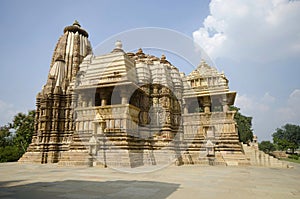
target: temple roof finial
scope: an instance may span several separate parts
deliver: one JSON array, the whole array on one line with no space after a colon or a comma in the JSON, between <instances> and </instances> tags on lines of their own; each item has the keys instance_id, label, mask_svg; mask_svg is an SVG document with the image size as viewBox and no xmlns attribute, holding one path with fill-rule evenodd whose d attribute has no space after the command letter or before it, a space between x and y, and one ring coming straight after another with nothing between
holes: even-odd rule
<instances>
[{"instance_id":1,"label":"temple roof finial","mask_svg":"<svg viewBox=\"0 0 300 199\"><path fill-rule=\"evenodd\" d=\"M88 37L88 33L83 29L82 30L81 26L77 20L75 20L73 24L69 26L66 26L64 29L64 33L69 32L73 32L75 35L77 31L78 33L76 34L80 34L86 37Z\"/></svg>"},{"instance_id":2,"label":"temple roof finial","mask_svg":"<svg viewBox=\"0 0 300 199\"><path fill-rule=\"evenodd\" d=\"M163 64L168 63L170 64L171 63L167 60L165 55L163 53L160 59L160 63L165 63Z\"/></svg>"},{"instance_id":3,"label":"temple roof finial","mask_svg":"<svg viewBox=\"0 0 300 199\"><path fill-rule=\"evenodd\" d=\"M115 47L112 52L114 53L115 52L124 52L122 48L122 42L119 40L118 39L115 43Z\"/></svg>"},{"instance_id":4,"label":"temple roof finial","mask_svg":"<svg viewBox=\"0 0 300 199\"><path fill-rule=\"evenodd\" d=\"M122 42L119 40L118 39L115 43L115 49L122 49Z\"/></svg>"},{"instance_id":5,"label":"temple roof finial","mask_svg":"<svg viewBox=\"0 0 300 199\"><path fill-rule=\"evenodd\" d=\"M74 25L81 27L81 26L77 20L75 20L73 24Z\"/></svg>"},{"instance_id":6,"label":"temple roof finial","mask_svg":"<svg viewBox=\"0 0 300 199\"><path fill-rule=\"evenodd\" d=\"M142 48L139 48L136 54L143 54L143 52Z\"/></svg>"}]
</instances>

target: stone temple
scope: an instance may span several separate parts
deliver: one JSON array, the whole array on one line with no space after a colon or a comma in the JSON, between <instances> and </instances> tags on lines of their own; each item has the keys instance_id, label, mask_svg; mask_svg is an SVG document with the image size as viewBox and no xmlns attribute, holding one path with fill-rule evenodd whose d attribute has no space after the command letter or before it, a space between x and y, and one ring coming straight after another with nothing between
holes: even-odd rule
<instances>
[{"instance_id":1,"label":"stone temple","mask_svg":"<svg viewBox=\"0 0 300 199\"><path fill-rule=\"evenodd\" d=\"M122 43L117 41L111 51L99 56L94 55L88 37L88 33L75 21L73 25L64 28L64 33L59 39L54 51L46 84L36 96L36 115L35 130L32 142L19 162L56 163L60 165L79 165L119 167L131 167L163 165L173 163L177 165L186 164L233 165L281 165L275 160L263 155L256 149L240 143L237 131L237 125L234 119L235 112L229 110L229 106L234 104L236 92L229 90L228 80L223 73L219 73L214 67L210 66L203 60L196 69L188 75L182 73L165 58L164 54L159 58L155 56L145 54L141 48L136 52L125 52L122 48Z\"/></svg>"}]
</instances>

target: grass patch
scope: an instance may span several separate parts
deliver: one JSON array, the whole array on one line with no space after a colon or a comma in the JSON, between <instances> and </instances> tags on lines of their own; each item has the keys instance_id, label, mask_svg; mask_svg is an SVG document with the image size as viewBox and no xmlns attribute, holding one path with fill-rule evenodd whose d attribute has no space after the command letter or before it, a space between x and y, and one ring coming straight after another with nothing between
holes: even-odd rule
<instances>
[{"instance_id":1,"label":"grass patch","mask_svg":"<svg viewBox=\"0 0 300 199\"><path fill-rule=\"evenodd\" d=\"M289 158L280 158L280 160L291 162L300 164L300 157L298 160Z\"/></svg>"}]
</instances>

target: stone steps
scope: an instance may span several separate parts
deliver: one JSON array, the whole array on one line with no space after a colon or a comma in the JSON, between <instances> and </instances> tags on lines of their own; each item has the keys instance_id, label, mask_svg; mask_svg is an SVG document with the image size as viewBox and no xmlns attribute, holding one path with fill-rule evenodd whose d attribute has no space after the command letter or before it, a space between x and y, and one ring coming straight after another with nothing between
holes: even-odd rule
<instances>
[{"instance_id":1,"label":"stone steps","mask_svg":"<svg viewBox=\"0 0 300 199\"><path fill-rule=\"evenodd\" d=\"M88 166L89 164L89 157L88 151L80 150L81 151L71 150L69 151L61 152L60 159L60 160L58 163L59 166Z\"/></svg>"},{"instance_id":2,"label":"stone steps","mask_svg":"<svg viewBox=\"0 0 300 199\"><path fill-rule=\"evenodd\" d=\"M245 155L241 151L231 152L233 151L228 152L224 151L222 151L220 152L224 160L228 166L237 166L250 165L249 161Z\"/></svg>"},{"instance_id":3,"label":"stone steps","mask_svg":"<svg viewBox=\"0 0 300 199\"><path fill-rule=\"evenodd\" d=\"M287 168L290 166L284 162L277 159L251 146L246 145L248 144L243 144L243 149L246 156L250 161L250 164L256 166L262 166L278 168Z\"/></svg>"},{"instance_id":4,"label":"stone steps","mask_svg":"<svg viewBox=\"0 0 300 199\"><path fill-rule=\"evenodd\" d=\"M18 161L18 162L25 163L41 163L42 152L26 152Z\"/></svg>"},{"instance_id":5,"label":"stone steps","mask_svg":"<svg viewBox=\"0 0 300 199\"><path fill-rule=\"evenodd\" d=\"M196 152L190 152L182 154L182 158L183 164L188 165L192 164L203 165L208 165L215 166L219 165L226 166L226 164L222 156L217 155L217 153L215 157L209 157L205 156L207 155L205 151L201 152L200 153L199 150ZM203 154L203 155L201 154L202 152Z\"/></svg>"}]
</instances>

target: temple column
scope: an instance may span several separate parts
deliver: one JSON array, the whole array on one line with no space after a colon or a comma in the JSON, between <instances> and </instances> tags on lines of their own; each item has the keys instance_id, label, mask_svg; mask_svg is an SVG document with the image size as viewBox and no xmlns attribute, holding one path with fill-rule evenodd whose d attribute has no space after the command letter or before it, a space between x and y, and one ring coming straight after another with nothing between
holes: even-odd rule
<instances>
[{"instance_id":1,"label":"temple column","mask_svg":"<svg viewBox=\"0 0 300 199\"><path fill-rule=\"evenodd\" d=\"M128 104L128 94L126 90L124 89L126 88L122 89L120 92L121 102L121 104L125 105L123 104Z\"/></svg>"},{"instance_id":2,"label":"temple column","mask_svg":"<svg viewBox=\"0 0 300 199\"><path fill-rule=\"evenodd\" d=\"M204 104L204 113L210 113L210 104Z\"/></svg>"},{"instance_id":3,"label":"temple column","mask_svg":"<svg viewBox=\"0 0 300 199\"><path fill-rule=\"evenodd\" d=\"M153 99L153 106L156 107L159 105L159 99L158 98L159 94L159 90L158 85L153 85L153 95L152 93Z\"/></svg>"},{"instance_id":4,"label":"temple column","mask_svg":"<svg viewBox=\"0 0 300 199\"><path fill-rule=\"evenodd\" d=\"M211 102L209 97L206 97L203 99L204 113L210 113L211 112L210 108L211 110Z\"/></svg>"},{"instance_id":5,"label":"temple column","mask_svg":"<svg viewBox=\"0 0 300 199\"><path fill-rule=\"evenodd\" d=\"M108 99L107 94L106 92L102 90L100 93L101 105L102 106L106 106L107 104L107 97Z\"/></svg>"},{"instance_id":6,"label":"temple column","mask_svg":"<svg viewBox=\"0 0 300 199\"><path fill-rule=\"evenodd\" d=\"M229 107L227 97L225 97L227 96L223 97L222 101L223 111L224 112L228 112L229 111Z\"/></svg>"},{"instance_id":7,"label":"temple column","mask_svg":"<svg viewBox=\"0 0 300 199\"><path fill-rule=\"evenodd\" d=\"M184 110L184 114L188 114L188 109L187 105L185 105Z\"/></svg>"},{"instance_id":8,"label":"temple column","mask_svg":"<svg viewBox=\"0 0 300 199\"><path fill-rule=\"evenodd\" d=\"M184 108L183 112L185 113L183 114L188 114L188 101L185 101Z\"/></svg>"},{"instance_id":9,"label":"temple column","mask_svg":"<svg viewBox=\"0 0 300 199\"><path fill-rule=\"evenodd\" d=\"M101 106L106 106L107 104L107 99L105 98L101 98Z\"/></svg>"},{"instance_id":10,"label":"temple column","mask_svg":"<svg viewBox=\"0 0 300 199\"><path fill-rule=\"evenodd\" d=\"M211 111L210 112L211 103L205 103L203 104L204 108L204 113L210 113Z\"/></svg>"},{"instance_id":11,"label":"temple column","mask_svg":"<svg viewBox=\"0 0 300 199\"><path fill-rule=\"evenodd\" d=\"M223 112L228 112L229 110L229 104L228 106L227 101L224 105L223 103Z\"/></svg>"},{"instance_id":12,"label":"temple column","mask_svg":"<svg viewBox=\"0 0 300 199\"><path fill-rule=\"evenodd\" d=\"M94 123L94 134L103 134L106 127L106 123L102 116L98 113L97 113Z\"/></svg>"},{"instance_id":13,"label":"temple column","mask_svg":"<svg viewBox=\"0 0 300 199\"><path fill-rule=\"evenodd\" d=\"M82 98L83 102L82 100L82 107L87 107L87 96L82 94L83 95Z\"/></svg>"}]
</instances>

